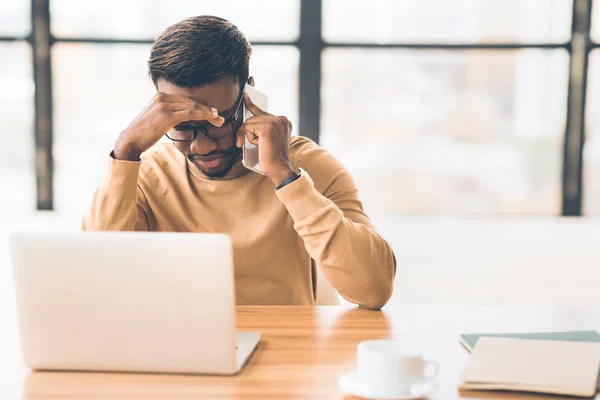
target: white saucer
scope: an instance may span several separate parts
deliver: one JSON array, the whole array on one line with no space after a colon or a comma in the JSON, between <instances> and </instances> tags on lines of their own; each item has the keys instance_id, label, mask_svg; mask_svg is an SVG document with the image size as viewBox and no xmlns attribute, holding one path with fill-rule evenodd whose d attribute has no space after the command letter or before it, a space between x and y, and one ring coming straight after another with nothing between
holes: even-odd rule
<instances>
[{"instance_id":1,"label":"white saucer","mask_svg":"<svg viewBox=\"0 0 600 400\"><path fill-rule=\"evenodd\" d=\"M438 385L434 380L422 383L414 384L411 388L409 392L404 392L396 394L392 396L381 396L371 390L359 381L358 375L355 371L342 376L338 382L343 391L349 394L366 399L389 400L415 400L424 399L436 392L438 388Z\"/></svg>"}]
</instances>

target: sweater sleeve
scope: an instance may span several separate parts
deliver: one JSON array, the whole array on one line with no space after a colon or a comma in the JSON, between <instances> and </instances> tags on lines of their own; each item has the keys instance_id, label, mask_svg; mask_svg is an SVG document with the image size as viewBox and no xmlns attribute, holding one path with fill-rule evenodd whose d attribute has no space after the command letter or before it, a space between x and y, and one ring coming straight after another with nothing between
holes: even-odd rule
<instances>
[{"instance_id":1,"label":"sweater sleeve","mask_svg":"<svg viewBox=\"0 0 600 400\"><path fill-rule=\"evenodd\" d=\"M378 309L384 306L391 296L396 269L396 260L390 245L376 232L371 222L363 210L354 181L346 169L326 150L318 148L309 159L297 163L311 170L312 176L318 177L322 192L319 191L308 172L303 170L299 179L277 191L277 196L287 209L294 222L294 228L303 239L307 252L321 267L325 276L343 298L364 308Z\"/></svg>"},{"instance_id":2,"label":"sweater sleeve","mask_svg":"<svg viewBox=\"0 0 600 400\"><path fill-rule=\"evenodd\" d=\"M148 206L141 186L144 176L140 174L141 161L135 162L117 160L110 156L108 171L104 180L93 195L92 202L82 222L82 229L89 231L113 230L120 231L148 231Z\"/></svg>"}]
</instances>

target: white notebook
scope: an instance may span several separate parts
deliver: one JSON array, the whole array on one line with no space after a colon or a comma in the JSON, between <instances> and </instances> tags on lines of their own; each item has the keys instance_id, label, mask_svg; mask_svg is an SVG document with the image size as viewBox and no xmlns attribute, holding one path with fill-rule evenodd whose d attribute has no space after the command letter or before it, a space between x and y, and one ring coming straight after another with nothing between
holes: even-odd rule
<instances>
[{"instance_id":1,"label":"white notebook","mask_svg":"<svg viewBox=\"0 0 600 400\"><path fill-rule=\"evenodd\" d=\"M591 397L595 394L600 364L600 343L591 343L488 337L481 337L473 349L470 358L461 375L459 388L467 390L499 390L522 391Z\"/></svg>"}]
</instances>

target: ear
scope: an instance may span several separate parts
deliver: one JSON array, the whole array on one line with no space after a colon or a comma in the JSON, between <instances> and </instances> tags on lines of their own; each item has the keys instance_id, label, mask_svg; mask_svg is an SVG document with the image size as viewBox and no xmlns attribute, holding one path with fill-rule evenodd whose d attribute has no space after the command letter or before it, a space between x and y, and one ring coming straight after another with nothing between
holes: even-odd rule
<instances>
[{"instance_id":1,"label":"ear","mask_svg":"<svg viewBox=\"0 0 600 400\"><path fill-rule=\"evenodd\" d=\"M255 86L255 84L254 77L252 76L250 76L248 80L248 84L252 85L250 86Z\"/></svg>"}]
</instances>

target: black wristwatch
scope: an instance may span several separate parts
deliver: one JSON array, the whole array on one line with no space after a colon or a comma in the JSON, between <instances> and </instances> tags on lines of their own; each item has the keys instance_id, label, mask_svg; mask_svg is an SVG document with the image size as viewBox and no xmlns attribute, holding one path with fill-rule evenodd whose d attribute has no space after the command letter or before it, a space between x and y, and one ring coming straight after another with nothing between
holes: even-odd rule
<instances>
[{"instance_id":1,"label":"black wristwatch","mask_svg":"<svg viewBox=\"0 0 600 400\"><path fill-rule=\"evenodd\" d=\"M283 181L283 182L276 186L276 190L278 190L295 181L300 178L301 175L300 174L296 174L296 175Z\"/></svg>"}]
</instances>

